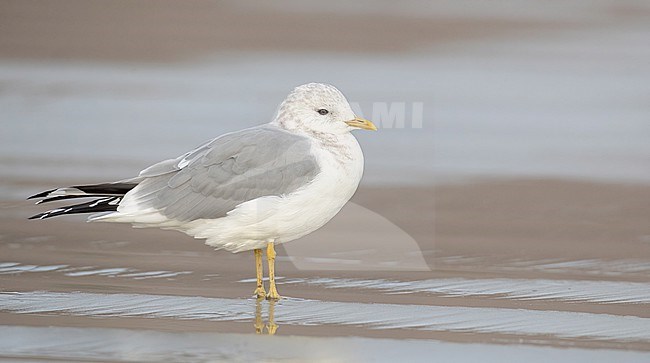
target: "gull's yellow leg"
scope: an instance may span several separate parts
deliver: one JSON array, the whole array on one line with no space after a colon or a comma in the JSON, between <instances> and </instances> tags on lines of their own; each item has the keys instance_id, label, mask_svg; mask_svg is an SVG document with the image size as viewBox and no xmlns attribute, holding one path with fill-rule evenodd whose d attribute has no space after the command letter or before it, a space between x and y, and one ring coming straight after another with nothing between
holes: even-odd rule
<instances>
[{"instance_id":1,"label":"gull's yellow leg","mask_svg":"<svg viewBox=\"0 0 650 363\"><path fill-rule=\"evenodd\" d=\"M255 249L254 251L256 267L256 276L257 284L256 289L254 293L257 298L266 298L266 292L264 288L263 281L263 266L262 253L262 249Z\"/></svg>"},{"instance_id":2,"label":"gull's yellow leg","mask_svg":"<svg viewBox=\"0 0 650 363\"><path fill-rule=\"evenodd\" d=\"M268 323L266 326L269 335L275 335L276 332L278 328L278 326L274 321L274 312L276 301L274 300L270 300L269 302L268 315Z\"/></svg>"},{"instance_id":3,"label":"gull's yellow leg","mask_svg":"<svg viewBox=\"0 0 650 363\"><path fill-rule=\"evenodd\" d=\"M266 300L278 300L281 298L277 291L275 282L274 265L276 254L274 247L274 243L270 241L267 245L267 260L269 271L269 292L266 296Z\"/></svg>"}]
</instances>

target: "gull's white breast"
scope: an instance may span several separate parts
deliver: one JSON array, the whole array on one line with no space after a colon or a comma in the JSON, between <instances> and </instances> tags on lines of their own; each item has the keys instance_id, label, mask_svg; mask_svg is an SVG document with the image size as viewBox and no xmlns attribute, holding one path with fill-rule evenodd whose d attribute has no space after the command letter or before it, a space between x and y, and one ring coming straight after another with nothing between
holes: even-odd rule
<instances>
[{"instance_id":1,"label":"gull's white breast","mask_svg":"<svg viewBox=\"0 0 650 363\"><path fill-rule=\"evenodd\" d=\"M361 149L355 137L349 132L333 140L309 136L312 142L311 151L316 158L320 171L310 183L287 195L262 197L241 204L225 217L212 220L198 220L186 223L178 229L197 238L205 238L208 245L236 252L265 247L268 242L283 243L291 241L306 235L320 228L336 215L355 192L362 176L364 163Z\"/></svg>"}]
</instances>

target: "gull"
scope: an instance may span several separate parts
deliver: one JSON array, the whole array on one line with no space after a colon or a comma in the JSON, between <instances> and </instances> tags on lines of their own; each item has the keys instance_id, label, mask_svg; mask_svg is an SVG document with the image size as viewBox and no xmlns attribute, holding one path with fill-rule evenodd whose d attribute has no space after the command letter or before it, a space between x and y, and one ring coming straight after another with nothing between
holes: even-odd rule
<instances>
[{"instance_id":1,"label":"gull","mask_svg":"<svg viewBox=\"0 0 650 363\"><path fill-rule=\"evenodd\" d=\"M36 204L75 198L95 198L87 202L58 208L35 215L29 219L43 219L67 214L90 213L88 221L129 223L136 227L154 227L181 231L197 239L204 239L208 246L233 252L254 251L256 271L255 297L271 300L280 299L275 282L275 245L298 239L320 228L336 215L354 194L362 178L364 163L363 154L359 144L351 132L357 129L378 130L372 122L356 116L344 95L335 86L319 83L309 83L295 88L284 100L270 123L222 135L176 158L162 161L142 170L137 177L116 182L55 188L29 197L41 199ZM265 290L263 282L263 248L266 252L269 280L269 292Z\"/></svg>"}]
</instances>

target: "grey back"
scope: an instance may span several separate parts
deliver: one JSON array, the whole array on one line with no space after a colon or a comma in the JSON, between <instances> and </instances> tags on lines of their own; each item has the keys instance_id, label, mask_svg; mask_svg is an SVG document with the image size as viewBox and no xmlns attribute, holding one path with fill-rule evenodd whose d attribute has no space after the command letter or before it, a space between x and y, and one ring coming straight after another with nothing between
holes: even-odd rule
<instances>
[{"instance_id":1,"label":"grey back","mask_svg":"<svg viewBox=\"0 0 650 363\"><path fill-rule=\"evenodd\" d=\"M280 196L288 194L309 183L320 172L315 158L310 153L311 142L305 137L299 136L270 125L265 125L228 134L221 136L178 158L162 161L140 172L143 181L129 193L129 197L137 199L141 206L155 208L168 218L183 221L220 218L240 204L264 196Z\"/></svg>"}]
</instances>

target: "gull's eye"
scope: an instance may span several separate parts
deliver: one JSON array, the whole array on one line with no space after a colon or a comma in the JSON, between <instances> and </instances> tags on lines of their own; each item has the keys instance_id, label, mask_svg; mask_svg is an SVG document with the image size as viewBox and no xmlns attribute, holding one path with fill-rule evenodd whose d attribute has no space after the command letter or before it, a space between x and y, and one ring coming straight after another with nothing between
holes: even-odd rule
<instances>
[{"instance_id":1,"label":"gull's eye","mask_svg":"<svg viewBox=\"0 0 650 363\"><path fill-rule=\"evenodd\" d=\"M319 109L317 112L321 115L325 115L329 113L329 111L325 109Z\"/></svg>"}]
</instances>

